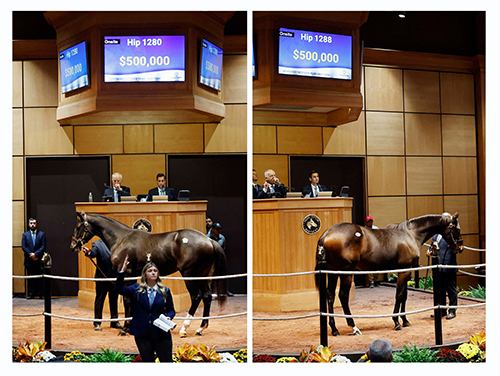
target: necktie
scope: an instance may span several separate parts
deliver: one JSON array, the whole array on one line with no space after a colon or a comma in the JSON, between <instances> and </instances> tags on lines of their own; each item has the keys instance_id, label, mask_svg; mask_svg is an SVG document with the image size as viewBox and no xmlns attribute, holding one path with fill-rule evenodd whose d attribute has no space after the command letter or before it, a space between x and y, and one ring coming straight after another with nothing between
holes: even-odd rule
<instances>
[{"instance_id":1,"label":"necktie","mask_svg":"<svg viewBox=\"0 0 500 376\"><path fill-rule=\"evenodd\" d=\"M36 237L36 236L35 232L32 232L31 235L32 235L32 239L33 245L35 245Z\"/></svg>"},{"instance_id":2,"label":"necktie","mask_svg":"<svg viewBox=\"0 0 500 376\"><path fill-rule=\"evenodd\" d=\"M117 189L114 189L114 202L118 202L119 200L118 196L118 192Z\"/></svg>"},{"instance_id":3,"label":"necktie","mask_svg":"<svg viewBox=\"0 0 500 376\"><path fill-rule=\"evenodd\" d=\"M275 191L273 185L270 185L270 193L274 193Z\"/></svg>"},{"instance_id":4,"label":"necktie","mask_svg":"<svg viewBox=\"0 0 500 376\"><path fill-rule=\"evenodd\" d=\"M155 296L155 292L153 288L149 288L149 301L150 307L152 307Z\"/></svg>"},{"instance_id":5,"label":"necktie","mask_svg":"<svg viewBox=\"0 0 500 376\"><path fill-rule=\"evenodd\" d=\"M318 193L318 187L314 187L314 197L317 197Z\"/></svg>"}]
</instances>

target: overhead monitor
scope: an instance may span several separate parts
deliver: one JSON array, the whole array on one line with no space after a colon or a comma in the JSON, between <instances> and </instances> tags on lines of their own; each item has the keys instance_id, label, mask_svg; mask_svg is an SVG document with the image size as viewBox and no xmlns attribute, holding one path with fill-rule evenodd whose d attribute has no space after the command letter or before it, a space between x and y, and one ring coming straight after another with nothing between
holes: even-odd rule
<instances>
[{"instance_id":1,"label":"overhead monitor","mask_svg":"<svg viewBox=\"0 0 500 376\"><path fill-rule=\"evenodd\" d=\"M223 50L207 40L202 39L201 43L200 64L200 83L220 91L221 90L222 74Z\"/></svg>"},{"instance_id":2,"label":"overhead monitor","mask_svg":"<svg viewBox=\"0 0 500 376\"><path fill-rule=\"evenodd\" d=\"M285 75L317 77L331 79L352 80L352 37L349 35L344 35L307 31L284 28L279 28L279 43L278 73Z\"/></svg>"},{"instance_id":3,"label":"overhead monitor","mask_svg":"<svg viewBox=\"0 0 500 376\"><path fill-rule=\"evenodd\" d=\"M105 36L103 41L104 45L104 82L166 82L185 81L185 35L164 35L162 36Z\"/></svg>"},{"instance_id":4,"label":"overhead monitor","mask_svg":"<svg viewBox=\"0 0 500 376\"><path fill-rule=\"evenodd\" d=\"M61 92L66 93L89 85L89 80L87 60L86 42L84 41L60 52L59 54L61 81Z\"/></svg>"}]
</instances>

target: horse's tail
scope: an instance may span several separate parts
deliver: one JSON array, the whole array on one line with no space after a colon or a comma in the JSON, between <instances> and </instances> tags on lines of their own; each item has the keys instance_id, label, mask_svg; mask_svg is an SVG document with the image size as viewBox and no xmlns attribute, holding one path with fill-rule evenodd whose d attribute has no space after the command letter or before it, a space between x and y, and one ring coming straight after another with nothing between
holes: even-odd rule
<instances>
[{"instance_id":1,"label":"horse's tail","mask_svg":"<svg viewBox=\"0 0 500 376\"><path fill-rule=\"evenodd\" d=\"M218 242L211 239L214 252L214 269L213 276L223 276L227 275L227 265L225 252ZM212 279L213 292L217 295L219 306L223 306L226 302L228 289L227 286L227 279Z\"/></svg>"}]
</instances>

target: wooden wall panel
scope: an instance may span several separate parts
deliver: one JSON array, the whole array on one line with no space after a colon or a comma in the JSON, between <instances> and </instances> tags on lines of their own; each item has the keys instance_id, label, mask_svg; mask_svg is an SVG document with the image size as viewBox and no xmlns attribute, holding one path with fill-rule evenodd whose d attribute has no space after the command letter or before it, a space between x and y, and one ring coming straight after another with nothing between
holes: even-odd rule
<instances>
[{"instance_id":1,"label":"wooden wall panel","mask_svg":"<svg viewBox=\"0 0 500 376\"><path fill-rule=\"evenodd\" d=\"M475 194L478 192L477 187L477 162L476 158L470 157L443 157L444 183L444 194Z\"/></svg>"},{"instance_id":2,"label":"wooden wall panel","mask_svg":"<svg viewBox=\"0 0 500 376\"><path fill-rule=\"evenodd\" d=\"M407 155L441 155L441 130L440 115L428 114L417 114L405 113L405 120L406 151Z\"/></svg>"},{"instance_id":3,"label":"wooden wall panel","mask_svg":"<svg viewBox=\"0 0 500 376\"><path fill-rule=\"evenodd\" d=\"M440 73L441 89L441 113L454 114L471 115L475 114L474 77L472 74L449 73Z\"/></svg>"},{"instance_id":4,"label":"wooden wall panel","mask_svg":"<svg viewBox=\"0 0 500 376\"><path fill-rule=\"evenodd\" d=\"M154 153L154 139L153 141L154 133L154 126L151 124L139 124L135 125L124 125L124 153Z\"/></svg>"},{"instance_id":5,"label":"wooden wall panel","mask_svg":"<svg viewBox=\"0 0 500 376\"><path fill-rule=\"evenodd\" d=\"M289 186L289 173L288 156L284 155L253 155L253 167L256 171L258 176L258 184L262 185L265 179L264 174L266 170L271 169L275 171L277 176L282 183Z\"/></svg>"},{"instance_id":6,"label":"wooden wall panel","mask_svg":"<svg viewBox=\"0 0 500 376\"><path fill-rule=\"evenodd\" d=\"M247 55L224 55L223 59L222 82L222 98L225 104L233 104L237 103L240 104L247 103Z\"/></svg>"},{"instance_id":7,"label":"wooden wall panel","mask_svg":"<svg viewBox=\"0 0 500 376\"><path fill-rule=\"evenodd\" d=\"M154 133L155 135L155 153L203 153L203 124L170 124L168 125L155 125Z\"/></svg>"},{"instance_id":8,"label":"wooden wall panel","mask_svg":"<svg viewBox=\"0 0 500 376\"><path fill-rule=\"evenodd\" d=\"M73 154L73 129L71 126L63 127L56 121L56 108L25 108L24 112L25 118L25 127L24 131L25 145L25 151L26 155L50 155Z\"/></svg>"},{"instance_id":9,"label":"wooden wall panel","mask_svg":"<svg viewBox=\"0 0 500 376\"><path fill-rule=\"evenodd\" d=\"M414 218L420 216L430 214L441 214L444 212L443 205L443 196L408 196L407 199L407 203L408 219Z\"/></svg>"},{"instance_id":10,"label":"wooden wall panel","mask_svg":"<svg viewBox=\"0 0 500 376\"><path fill-rule=\"evenodd\" d=\"M442 170L442 162L440 157L407 157L406 160L407 186L407 195L426 195L441 194L443 193Z\"/></svg>"},{"instance_id":11,"label":"wooden wall panel","mask_svg":"<svg viewBox=\"0 0 500 376\"><path fill-rule=\"evenodd\" d=\"M369 155L404 155L405 150L404 143L404 132L403 113L366 112L367 153Z\"/></svg>"},{"instance_id":12,"label":"wooden wall panel","mask_svg":"<svg viewBox=\"0 0 500 376\"><path fill-rule=\"evenodd\" d=\"M405 111L412 112L438 113L440 112L439 81L439 72L420 71L412 70L404 70L404 97Z\"/></svg>"},{"instance_id":13,"label":"wooden wall panel","mask_svg":"<svg viewBox=\"0 0 500 376\"><path fill-rule=\"evenodd\" d=\"M448 212L452 214L458 211L460 212L459 219L462 234L476 234L479 232L478 211L478 199L477 195L469 195L465 196L444 196L444 211Z\"/></svg>"},{"instance_id":14,"label":"wooden wall panel","mask_svg":"<svg viewBox=\"0 0 500 376\"><path fill-rule=\"evenodd\" d=\"M403 157L367 157L368 192L368 196L380 196L405 195L405 162Z\"/></svg>"},{"instance_id":15,"label":"wooden wall panel","mask_svg":"<svg viewBox=\"0 0 500 376\"><path fill-rule=\"evenodd\" d=\"M75 149L75 153L80 154L123 154L123 127L120 125L106 126L74 126Z\"/></svg>"},{"instance_id":16,"label":"wooden wall panel","mask_svg":"<svg viewBox=\"0 0 500 376\"><path fill-rule=\"evenodd\" d=\"M22 90L23 92L23 66L21 61L13 61L12 64L12 107L22 107L23 105Z\"/></svg>"},{"instance_id":17,"label":"wooden wall panel","mask_svg":"<svg viewBox=\"0 0 500 376\"><path fill-rule=\"evenodd\" d=\"M136 196L140 194L147 194L150 189L156 187L156 175L161 172L166 173L165 156L161 154L155 155L141 155L116 155L112 157L112 173L117 172L121 173L123 176L122 184L131 188L131 195Z\"/></svg>"},{"instance_id":18,"label":"wooden wall panel","mask_svg":"<svg viewBox=\"0 0 500 376\"><path fill-rule=\"evenodd\" d=\"M25 212L24 214L25 208L24 201L12 201L12 216L13 214L12 223L12 244L15 248L15 246L21 247L22 243L22 235L25 231L25 224L27 220L25 218ZM31 215L28 213L28 217Z\"/></svg>"},{"instance_id":19,"label":"wooden wall panel","mask_svg":"<svg viewBox=\"0 0 500 376\"><path fill-rule=\"evenodd\" d=\"M442 122L443 146L443 155L470 156L476 156L476 131L475 116L466 116L442 115Z\"/></svg>"},{"instance_id":20,"label":"wooden wall panel","mask_svg":"<svg viewBox=\"0 0 500 376\"><path fill-rule=\"evenodd\" d=\"M364 155L366 151L365 142L365 119L364 112L362 112L357 120L337 127L323 127L323 147L325 155L337 154L358 155Z\"/></svg>"},{"instance_id":21,"label":"wooden wall panel","mask_svg":"<svg viewBox=\"0 0 500 376\"><path fill-rule=\"evenodd\" d=\"M24 200L24 157L13 157L12 160L12 200Z\"/></svg>"},{"instance_id":22,"label":"wooden wall panel","mask_svg":"<svg viewBox=\"0 0 500 376\"><path fill-rule=\"evenodd\" d=\"M241 105L225 105L226 117L219 123L209 123L205 124L205 152L210 153L226 152L245 153L247 148L247 104Z\"/></svg>"},{"instance_id":23,"label":"wooden wall panel","mask_svg":"<svg viewBox=\"0 0 500 376\"><path fill-rule=\"evenodd\" d=\"M24 150L23 141L23 109L13 109L12 112L12 155L23 155Z\"/></svg>"},{"instance_id":24,"label":"wooden wall panel","mask_svg":"<svg viewBox=\"0 0 500 376\"><path fill-rule=\"evenodd\" d=\"M58 60L54 59L55 60L32 60L24 62L24 107L58 106Z\"/></svg>"},{"instance_id":25,"label":"wooden wall panel","mask_svg":"<svg viewBox=\"0 0 500 376\"><path fill-rule=\"evenodd\" d=\"M283 126L278 128L277 137L278 153L283 154L322 154L322 127L291 127Z\"/></svg>"},{"instance_id":26,"label":"wooden wall panel","mask_svg":"<svg viewBox=\"0 0 500 376\"><path fill-rule=\"evenodd\" d=\"M263 211L253 215L253 248L257 250L269 249L271 252L253 252L253 270L255 274L267 274L272 272L274 266L279 265L280 261L279 242L279 237L274 235L279 233L279 229L275 228L279 222L277 212L267 211ZM280 278L253 278L253 291L277 292L281 291L280 287L283 282ZM268 230L274 228L273 232Z\"/></svg>"},{"instance_id":27,"label":"wooden wall panel","mask_svg":"<svg viewBox=\"0 0 500 376\"><path fill-rule=\"evenodd\" d=\"M253 153L258 154L262 153L273 154L277 152L276 137L276 133L277 131L276 126L261 126L253 125Z\"/></svg>"},{"instance_id":28,"label":"wooden wall panel","mask_svg":"<svg viewBox=\"0 0 500 376\"><path fill-rule=\"evenodd\" d=\"M403 111L402 69L365 67L365 83L366 87L365 91L366 99L365 97L366 110L393 111Z\"/></svg>"},{"instance_id":29,"label":"wooden wall panel","mask_svg":"<svg viewBox=\"0 0 500 376\"><path fill-rule=\"evenodd\" d=\"M12 252L12 275L21 276L25 275L25 271L23 263L24 263L24 253L21 247L13 247ZM20 279L16 278L12 280L13 293L25 293L25 285L26 279Z\"/></svg>"},{"instance_id":30,"label":"wooden wall panel","mask_svg":"<svg viewBox=\"0 0 500 376\"><path fill-rule=\"evenodd\" d=\"M368 197L368 209L367 215L374 217L374 224L380 228L384 227L392 223L401 223L407 219L406 210L406 197Z\"/></svg>"}]
</instances>

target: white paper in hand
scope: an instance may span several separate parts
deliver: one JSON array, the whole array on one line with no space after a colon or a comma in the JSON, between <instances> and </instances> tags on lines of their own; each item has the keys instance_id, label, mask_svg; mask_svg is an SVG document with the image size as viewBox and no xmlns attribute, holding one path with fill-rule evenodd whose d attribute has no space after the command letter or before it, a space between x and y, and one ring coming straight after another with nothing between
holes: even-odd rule
<instances>
[{"instance_id":1,"label":"white paper in hand","mask_svg":"<svg viewBox=\"0 0 500 376\"><path fill-rule=\"evenodd\" d=\"M156 319L153 323L153 324L166 332L171 331L169 330L173 329L178 325L166 317L165 315L161 314L158 319Z\"/></svg>"}]
</instances>

